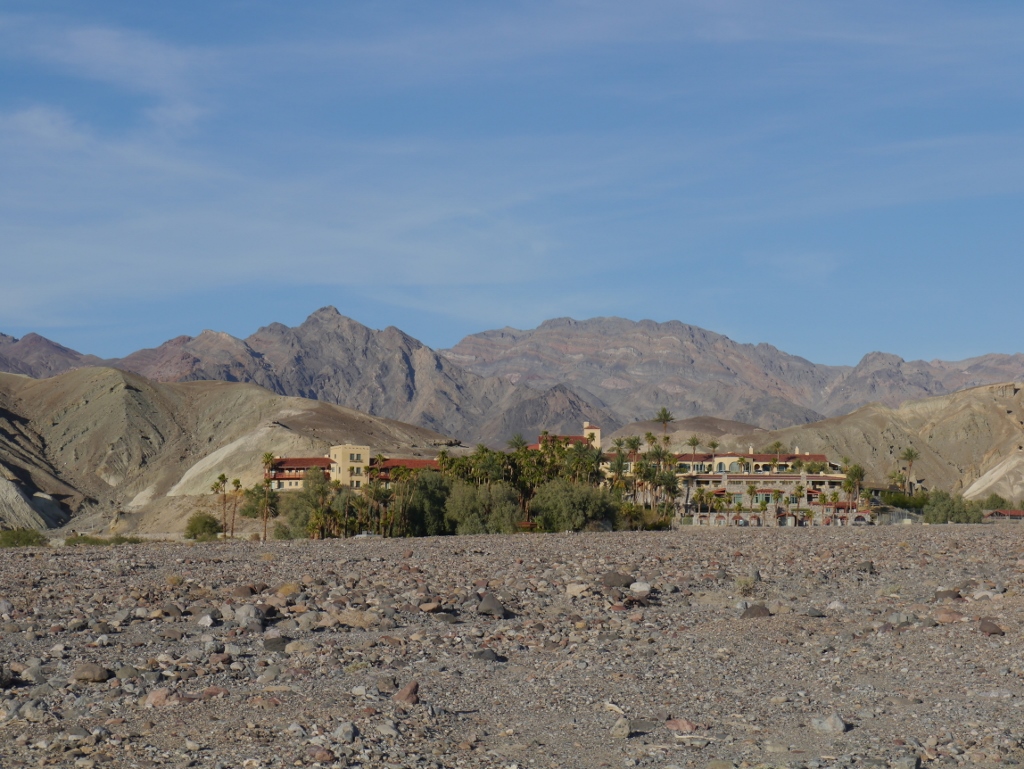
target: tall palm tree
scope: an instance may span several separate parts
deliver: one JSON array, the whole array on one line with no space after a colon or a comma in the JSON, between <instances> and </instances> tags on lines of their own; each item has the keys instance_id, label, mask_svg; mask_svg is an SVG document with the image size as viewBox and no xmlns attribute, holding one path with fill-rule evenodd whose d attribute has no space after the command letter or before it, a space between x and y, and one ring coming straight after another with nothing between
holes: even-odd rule
<instances>
[{"instance_id":1,"label":"tall palm tree","mask_svg":"<svg viewBox=\"0 0 1024 769\"><path fill-rule=\"evenodd\" d=\"M232 509L230 527L230 538L234 538L235 523L239 502L242 495L242 485L240 479L236 478L231 481L233 491L232 492Z\"/></svg>"},{"instance_id":2,"label":"tall palm tree","mask_svg":"<svg viewBox=\"0 0 1024 769\"><path fill-rule=\"evenodd\" d=\"M746 489L749 501L749 509L751 514L753 511L753 506L755 501L755 497L757 492L757 486L753 483L749 483Z\"/></svg>"},{"instance_id":3,"label":"tall palm tree","mask_svg":"<svg viewBox=\"0 0 1024 769\"><path fill-rule=\"evenodd\" d=\"M711 472L715 472L715 453L717 449L721 444L715 440L711 440L706 444L711 451Z\"/></svg>"},{"instance_id":4,"label":"tall palm tree","mask_svg":"<svg viewBox=\"0 0 1024 769\"><path fill-rule=\"evenodd\" d=\"M666 407L662 407L658 412L654 418L654 421L661 423L663 428L663 435L667 435L667 425L673 421L674 421L674 417Z\"/></svg>"},{"instance_id":5,"label":"tall palm tree","mask_svg":"<svg viewBox=\"0 0 1024 769\"><path fill-rule=\"evenodd\" d=\"M696 448L701 445L701 439L697 434L693 434L686 440L686 444L691 448L691 472L694 472L695 456Z\"/></svg>"},{"instance_id":6,"label":"tall palm tree","mask_svg":"<svg viewBox=\"0 0 1024 769\"><path fill-rule=\"evenodd\" d=\"M903 461L907 462L906 485L904 489L905 492L909 492L911 481L913 464L920 456L919 452L911 447L907 447L901 454L899 458Z\"/></svg>"}]
</instances>

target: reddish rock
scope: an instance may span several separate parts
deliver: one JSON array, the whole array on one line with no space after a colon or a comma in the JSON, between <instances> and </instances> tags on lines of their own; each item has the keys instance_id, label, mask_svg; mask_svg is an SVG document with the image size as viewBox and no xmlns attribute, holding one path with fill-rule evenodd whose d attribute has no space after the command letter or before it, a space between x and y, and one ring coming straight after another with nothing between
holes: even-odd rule
<instances>
[{"instance_id":1,"label":"reddish rock","mask_svg":"<svg viewBox=\"0 0 1024 769\"><path fill-rule=\"evenodd\" d=\"M980 632L987 636L1002 636L1006 633L1001 627L992 620L988 618L981 618L979 625Z\"/></svg>"},{"instance_id":2,"label":"reddish rock","mask_svg":"<svg viewBox=\"0 0 1024 769\"><path fill-rule=\"evenodd\" d=\"M419 686L418 681L413 680L393 696L393 700L398 703L408 705L414 705L419 702L418 691Z\"/></svg>"},{"instance_id":3,"label":"reddish rock","mask_svg":"<svg viewBox=\"0 0 1024 769\"><path fill-rule=\"evenodd\" d=\"M157 708L167 706L173 704L172 693L171 689L165 687L156 689L148 693L144 701L144 706Z\"/></svg>"},{"instance_id":4,"label":"reddish rock","mask_svg":"<svg viewBox=\"0 0 1024 769\"><path fill-rule=\"evenodd\" d=\"M697 724L685 718L677 718L675 719L671 719L665 722L665 726L669 729L674 731L691 733L696 731L699 728Z\"/></svg>"}]
</instances>

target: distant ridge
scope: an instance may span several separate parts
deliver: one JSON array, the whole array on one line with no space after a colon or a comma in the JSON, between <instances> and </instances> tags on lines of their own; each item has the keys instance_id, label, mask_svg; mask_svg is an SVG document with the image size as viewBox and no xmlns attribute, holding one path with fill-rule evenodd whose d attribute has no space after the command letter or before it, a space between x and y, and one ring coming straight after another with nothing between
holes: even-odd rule
<instances>
[{"instance_id":1,"label":"distant ridge","mask_svg":"<svg viewBox=\"0 0 1024 769\"><path fill-rule=\"evenodd\" d=\"M293 328L273 322L243 340L215 330L172 339L157 347L106 361L77 352L30 333L20 340L0 334L0 370L42 378L85 366L108 365L164 382L210 380L254 383L280 394L311 398L426 427L471 443L501 446L516 432L531 439L542 430L576 433L583 418L603 426L608 434L621 426L648 419L664 406L678 419L705 416L751 424L762 429L778 429L844 414L875 401L894 408L904 401L951 393L975 386L1024 379L1024 355L991 354L959 362L905 361L892 354L869 352L854 366L826 366L783 352L768 344L740 344L722 335L677 321L662 323L614 318L552 319L531 330L504 328L470 335L448 350L434 351L396 327L374 330L340 314L334 307L324 307Z\"/></svg>"}]
</instances>

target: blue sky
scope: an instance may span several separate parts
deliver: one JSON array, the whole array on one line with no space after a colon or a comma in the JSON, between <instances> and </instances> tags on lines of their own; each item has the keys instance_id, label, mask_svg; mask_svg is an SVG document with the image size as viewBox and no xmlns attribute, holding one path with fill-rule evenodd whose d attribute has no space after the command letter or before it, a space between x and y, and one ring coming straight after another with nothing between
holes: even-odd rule
<instances>
[{"instance_id":1,"label":"blue sky","mask_svg":"<svg viewBox=\"0 0 1024 769\"><path fill-rule=\"evenodd\" d=\"M873 349L913 358L957 359L988 352L1019 352L1024 312L1024 7L1018 3L882 2L509 2L503 3L7 2L0 11L0 331L18 336L33 330L83 351L111 357L209 327L242 336L274 320L294 325L326 303L371 327L397 326L434 347L450 346L467 333L506 325L529 329L549 317L610 315L690 322L745 342L766 342L821 363L853 363Z\"/></svg>"}]
</instances>

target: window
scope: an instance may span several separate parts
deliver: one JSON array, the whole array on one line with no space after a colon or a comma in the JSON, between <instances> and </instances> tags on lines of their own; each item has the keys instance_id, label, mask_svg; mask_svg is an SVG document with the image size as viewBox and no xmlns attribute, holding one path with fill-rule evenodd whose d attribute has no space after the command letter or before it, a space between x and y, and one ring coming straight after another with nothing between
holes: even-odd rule
<instances>
[{"instance_id":1,"label":"window","mask_svg":"<svg viewBox=\"0 0 1024 769\"><path fill-rule=\"evenodd\" d=\"M361 485L361 481L357 480L351 480L350 483L350 487L358 489Z\"/></svg>"},{"instance_id":2,"label":"window","mask_svg":"<svg viewBox=\"0 0 1024 769\"><path fill-rule=\"evenodd\" d=\"M360 462L362 461L361 457L361 453L350 453L350 462Z\"/></svg>"},{"instance_id":3,"label":"window","mask_svg":"<svg viewBox=\"0 0 1024 769\"><path fill-rule=\"evenodd\" d=\"M354 466L350 468L350 474L354 476L361 476L362 472L362 466Z\"/></svg>"}]
</instances>

